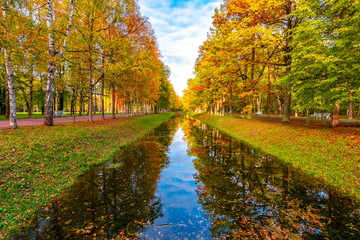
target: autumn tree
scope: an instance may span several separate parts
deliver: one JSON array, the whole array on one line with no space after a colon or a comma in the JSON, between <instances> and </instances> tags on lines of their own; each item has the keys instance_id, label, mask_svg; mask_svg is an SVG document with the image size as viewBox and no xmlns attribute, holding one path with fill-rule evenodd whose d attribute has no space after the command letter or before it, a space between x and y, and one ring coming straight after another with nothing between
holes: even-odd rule
<instances>
[{"instance_id":1,"label":"autumn tree","mask_svg":"<svg viewBox=\"0 0 360 240\"><path fill-rule=\"evenodd\" d=\"M293 2L280 0L268 1L230 0L224 2L220 10L215 11L213 26L207 39L200 50L200 55L195 68L197 76L207 82L206 87L202 89L204 94L206 89L212 90L205 94L210 94L210 99L214 100L213 105L223 105L220 112L224 113L225 105L228 112L232 113L234 102L239 104L243 112L247 112L249 118L252 117L255 99L258 105L257 109L261 111L260 100L264 87L270 78L276 79L286 76L289 72L291 63L290 56L291 49L289 45L291 41L290 31L296 24L295 18L289 16L293 8ZM290 87L284 87L285 96L284 121L287 122L289 113L288 109L290 102ZM211 65L212 70L208 70Z\"/></svg>"},{"instance_id":2,"label":"autumn tree","mask_svg":"<svg viewBox=\"0 0 360 240\"><path fill-rule=\"evenodd\" d=\"M14 81L14 74L12 60L11 56L12 52L12 46L15 45L16 41L13 37L11 30L14 23L11 19L9 13L10 5L11 1L3 0L2 3L2 21L1 21L3 36L2 42L3 42L2 50L4 54L4 60L6 76L6 88L8 93L9 105L10 109L9 110L10 126L13 130L17 128L16 112L16 99Z\"/></svg>"},{"instance_id":3,"label":"autumn tree","mask_svg":"<svg viewBox=\"0 0 360 240\"><path fill-rule=\"evenodd\" d=\"M261 112L261 96L267 94L267 110L269 114L270 100L276 100L281 107L279 112L283 114L283 122L288 122L292 105L295 111L313 110L330 111L333 107L333 126L338 125L339 113L344 110L340 106L347 105L347 114L350 119L354 117L356 104L359 98L358 59L359 47L359 6L358 1L333 1L303 0L299 1L283 0L266 1L234 0L226 0L220 9L215 11L213 25L207 39L201 47L195 67L196 78L190 80L184 98L188 108L220 114L227 112L232 113L234 104L237 111L247 112L251 119L256 99L257 110ZM291 96L293 92L296 101L291 105Z\"/></svg>"},{"instance_id":4,"label":"autumn tree","mask_svg":"<svg viewBox=\"0 0 360 240\"><path fill-rule=\"evenodd\" d=\"M46 97L45 112L44 124L49 126L53 126L53 92L56 67L56 58L61 58L63 57L67 47L68 39L71 29L75 10L76 0L69 0L69 13L67 17L68 21L63 35L58 34L57 38L55 36L55 31L61 29L56 29L54 21L55 19L55 11L56 11L53 0L47 0L47 17L46 21L48 33L48 50L49 52L47 72ZM62 39L62 43L56 42L56 38L57 39Z\"/></svg>"},{"instance_id":5,"label":"autumn tree","mask_svg":"<svg viewBox=\"0 0 360 240\"><path fill-rule=\"evenodd\" d=\"M86 108L91 122L93 111L101 111L104 120L105 108L109 109L109 103L107 99L112 98L112 108L113 116L120 109L120 105L124 105L127 112L149 113L171 108L169 103L176 98L169 80L169 72L162 61L153 29L147 19L143 17L136 0L108 1L95 1L71 0L65 1L45 0L32 0L28 1L3 1L1 19L1 39L0 113L3 114L11 108L12 112L16 111L16 104L28 112L29 118L35 106L41 108L45 114L44 125L53 125L53 110L61 110L70 109L71 114L75 114L77 108L82 115ZM12 113L11 121L14 122L15 113ZM18 97L15 101L15 93Z\"/></svg>"},{"instance_id":6,"label":"autumn tree","mask_svg":"<svg viewBox=\"0 0 360 240\"><path fill-rule=\"evenodd\" d=\"M295 93L295 95L302 108L316 108L322 110L331 111L333 108L332 121L332 126L339 126L340 105L348 104L349 119L354 115L354 101L359 98L360 81L359 76L359 43L358 36L360 32L359 24L360 20L359 16L360 5L358 1L331 1L305 0L300 2L296 14L303 19L302 23L294 30L294 50L292 55L294 68L290 77Z\"/></svg>"}]
</instances>

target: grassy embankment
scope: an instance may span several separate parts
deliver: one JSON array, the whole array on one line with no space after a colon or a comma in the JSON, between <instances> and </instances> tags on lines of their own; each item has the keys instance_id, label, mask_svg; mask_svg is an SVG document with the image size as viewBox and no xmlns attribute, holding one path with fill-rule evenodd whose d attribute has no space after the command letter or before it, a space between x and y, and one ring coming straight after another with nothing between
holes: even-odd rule
<instances>
[{"instance_id":1,"label":"grassy embankment","mask_svg":"<svg viewBox=\"0 0 360 240\"><path fill-rule=\"evenodd\" d=\"M235 138L243 141L249 144L292 164L293 166L302 170L310 175L323 179L324 181L345 193L360 199L360 128L356 127L344 127L332 128L317 124L309 124L303 121L293 121L289 124L282 124L280 119L252 119L254 120L243 119L227 116L217 116L205 114L188 114L222 131Z\"/></svg>"},{"instance_id":2,"label":"grassy embankment","mask_svg":"<svg viewBox=\"0 0 360 240\"><path fill-rule=\"evenodd\" d=\"M111 159L120 148L142 137L174 114L172 113L161 114L102 121L69 123L48 127L43 126L25 127L18 130L0 130L0 238L5 238L26 224L26 220L32 217L39 208L48 205L50 200L57 197L70 186L76 177L85 171L92 165Z\"/></svg>"}]
</instances>

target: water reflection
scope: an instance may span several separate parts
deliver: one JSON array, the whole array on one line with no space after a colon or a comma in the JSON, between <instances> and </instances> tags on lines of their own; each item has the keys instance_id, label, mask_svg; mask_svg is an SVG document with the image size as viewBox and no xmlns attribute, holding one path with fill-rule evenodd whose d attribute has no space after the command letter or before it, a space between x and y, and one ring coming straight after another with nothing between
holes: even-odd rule
<instances>
[{"instance_id":1,"label":"water reflection","mask_svg":"<svg viewBox=\"0 0 360 240\"><path fill-rule=\"evenodd\" d=\"M360 239L359 205L356 201L341 195L324 184L284 164L276 159L228 137L213 129L190 118L183 119L180 127L180 118L174 118L162 125L152 134L125 149L112 161L94 168L91 172L80 177L74 186L60 199L56 199L36 217L31 228L12 239L189 239Z\"/></svg>"},{"instance_id":2,"label":"water reflection","mask_svg":"<svg viewBox=\"0 0 360 240\"><path fill-rule=\"evenodd\" d=\"M163 216L155 220L153 225L147 227L144 232L140 235L141 239L177 239L181 240L186 239L188 240L211 239L211 235L209 231L209 222L202 207L198 202L198 197L196 191L196 182L194 178L196 171L193 164L194 157L187 155L188 149L187 145L184 141L184 131L180 128L176 133L167 153L170 160L168 167L162 171L160 180L158 184L157 196L161 197L162 205L162 210Z\"/></svg>"},{"instance_id":3,"label":"water reflection","mask_svg":"<svg viewBox=\"0 0 360 240\"><path fill-rule=\"evenodd\" d=\"M360 239L360 217L359 204L354 200L342 196L322 183L286 165L274 158L254 149L243 143L236 141L201 123L187 118L183 125L191 150L191 154L196 156L195 166L198 171L196 178L198 182L198 191L199 200L211 220L211 232L213 238L261 239Z\"/></svg>"},{"instance_id":4,"label":"water reflection","mask_svg":"<svg viewBox=\"0 0 360 240\"><path fill-rule=\"evenodd\" d=\"M166 167L169 161L166 152L171 141L176 124L173 120L161 126L157 131L144 139L130 146L116 156L114 160L103 165L95 168L90 172L80 177L73 187L60 199L53 200L50 206L42 211L33 222L31 229L23 232L13 239L109 239L125 236L133 238L148 224L152 224L155 219L162 215L160 198L155 195L158 179L162 170Z\"/></svg>"}]
</instances>

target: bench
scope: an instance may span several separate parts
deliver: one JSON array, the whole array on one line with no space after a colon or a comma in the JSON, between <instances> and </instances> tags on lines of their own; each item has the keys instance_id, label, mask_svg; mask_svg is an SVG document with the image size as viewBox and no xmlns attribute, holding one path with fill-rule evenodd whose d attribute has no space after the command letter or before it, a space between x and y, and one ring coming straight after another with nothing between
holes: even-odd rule
<instances>
[{"instance_id":1,"label":"bench","mask_svg":"<svg viewBox=\"0 0 360 240\"><path fill-rule=\"evenodd\" d=\"M62 116L66 116L66 115L63 110L57 110L59 111L54 111L53 116L55 117Z\"/></svg>"},{"instance_id":2,"label":"bench","mask_svg":"<svg viewBox=\"0 0 360 240\"><path fill-rule=\"evenodd\" d=\"M331 119L331 113L315 113L311 115L310 118L321 119Z\"/></svg>"}]
</instances>

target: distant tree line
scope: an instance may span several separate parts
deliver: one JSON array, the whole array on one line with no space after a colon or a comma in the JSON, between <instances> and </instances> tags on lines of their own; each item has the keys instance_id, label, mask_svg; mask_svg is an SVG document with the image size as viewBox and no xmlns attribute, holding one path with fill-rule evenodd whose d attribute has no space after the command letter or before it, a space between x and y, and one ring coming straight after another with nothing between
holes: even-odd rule
<instances>
[{"instance_id":1,"label":"distant tree line","mask_svg":"<svg viewBox=\"0 0 360 240\"><path fill-rule=\"evenodd\" d=\"M219 114L239 112L247 113L250 118L254 113L283 114L283 122L289 122L290 114L332 113L332 124L337 127L340 114L347 115L349 119L360 116L360 0L224 0L220 9L216 10L213 19L213 24L207 39L200 48L195 68L195 77L188 80L188 87L184 92L184 104L187 109L214 113Z\"/></svg>"},{"instance_id":2,"label":"distant tree line","mask_svg":"<svg viewBox=\"0 0 360 240\"><path fill-rule=\"evenodd\" d=\"M87 114L90 122L94 111L102 112L109 111L115 115L116 111L151 113L178 108L180 103L169 80L170 71L162 61L153 30L149 22L141 14L136 0L31 0L27 1L13 0L1 0L0 43L0 114L9 116L11 128L17 128L16 119L16 112L26 110L30 118L33 111L41 111L44 115L44 125L53 125L53 119L54 111L68 111L72 113Z\"/></svg>"}]
</instances>

